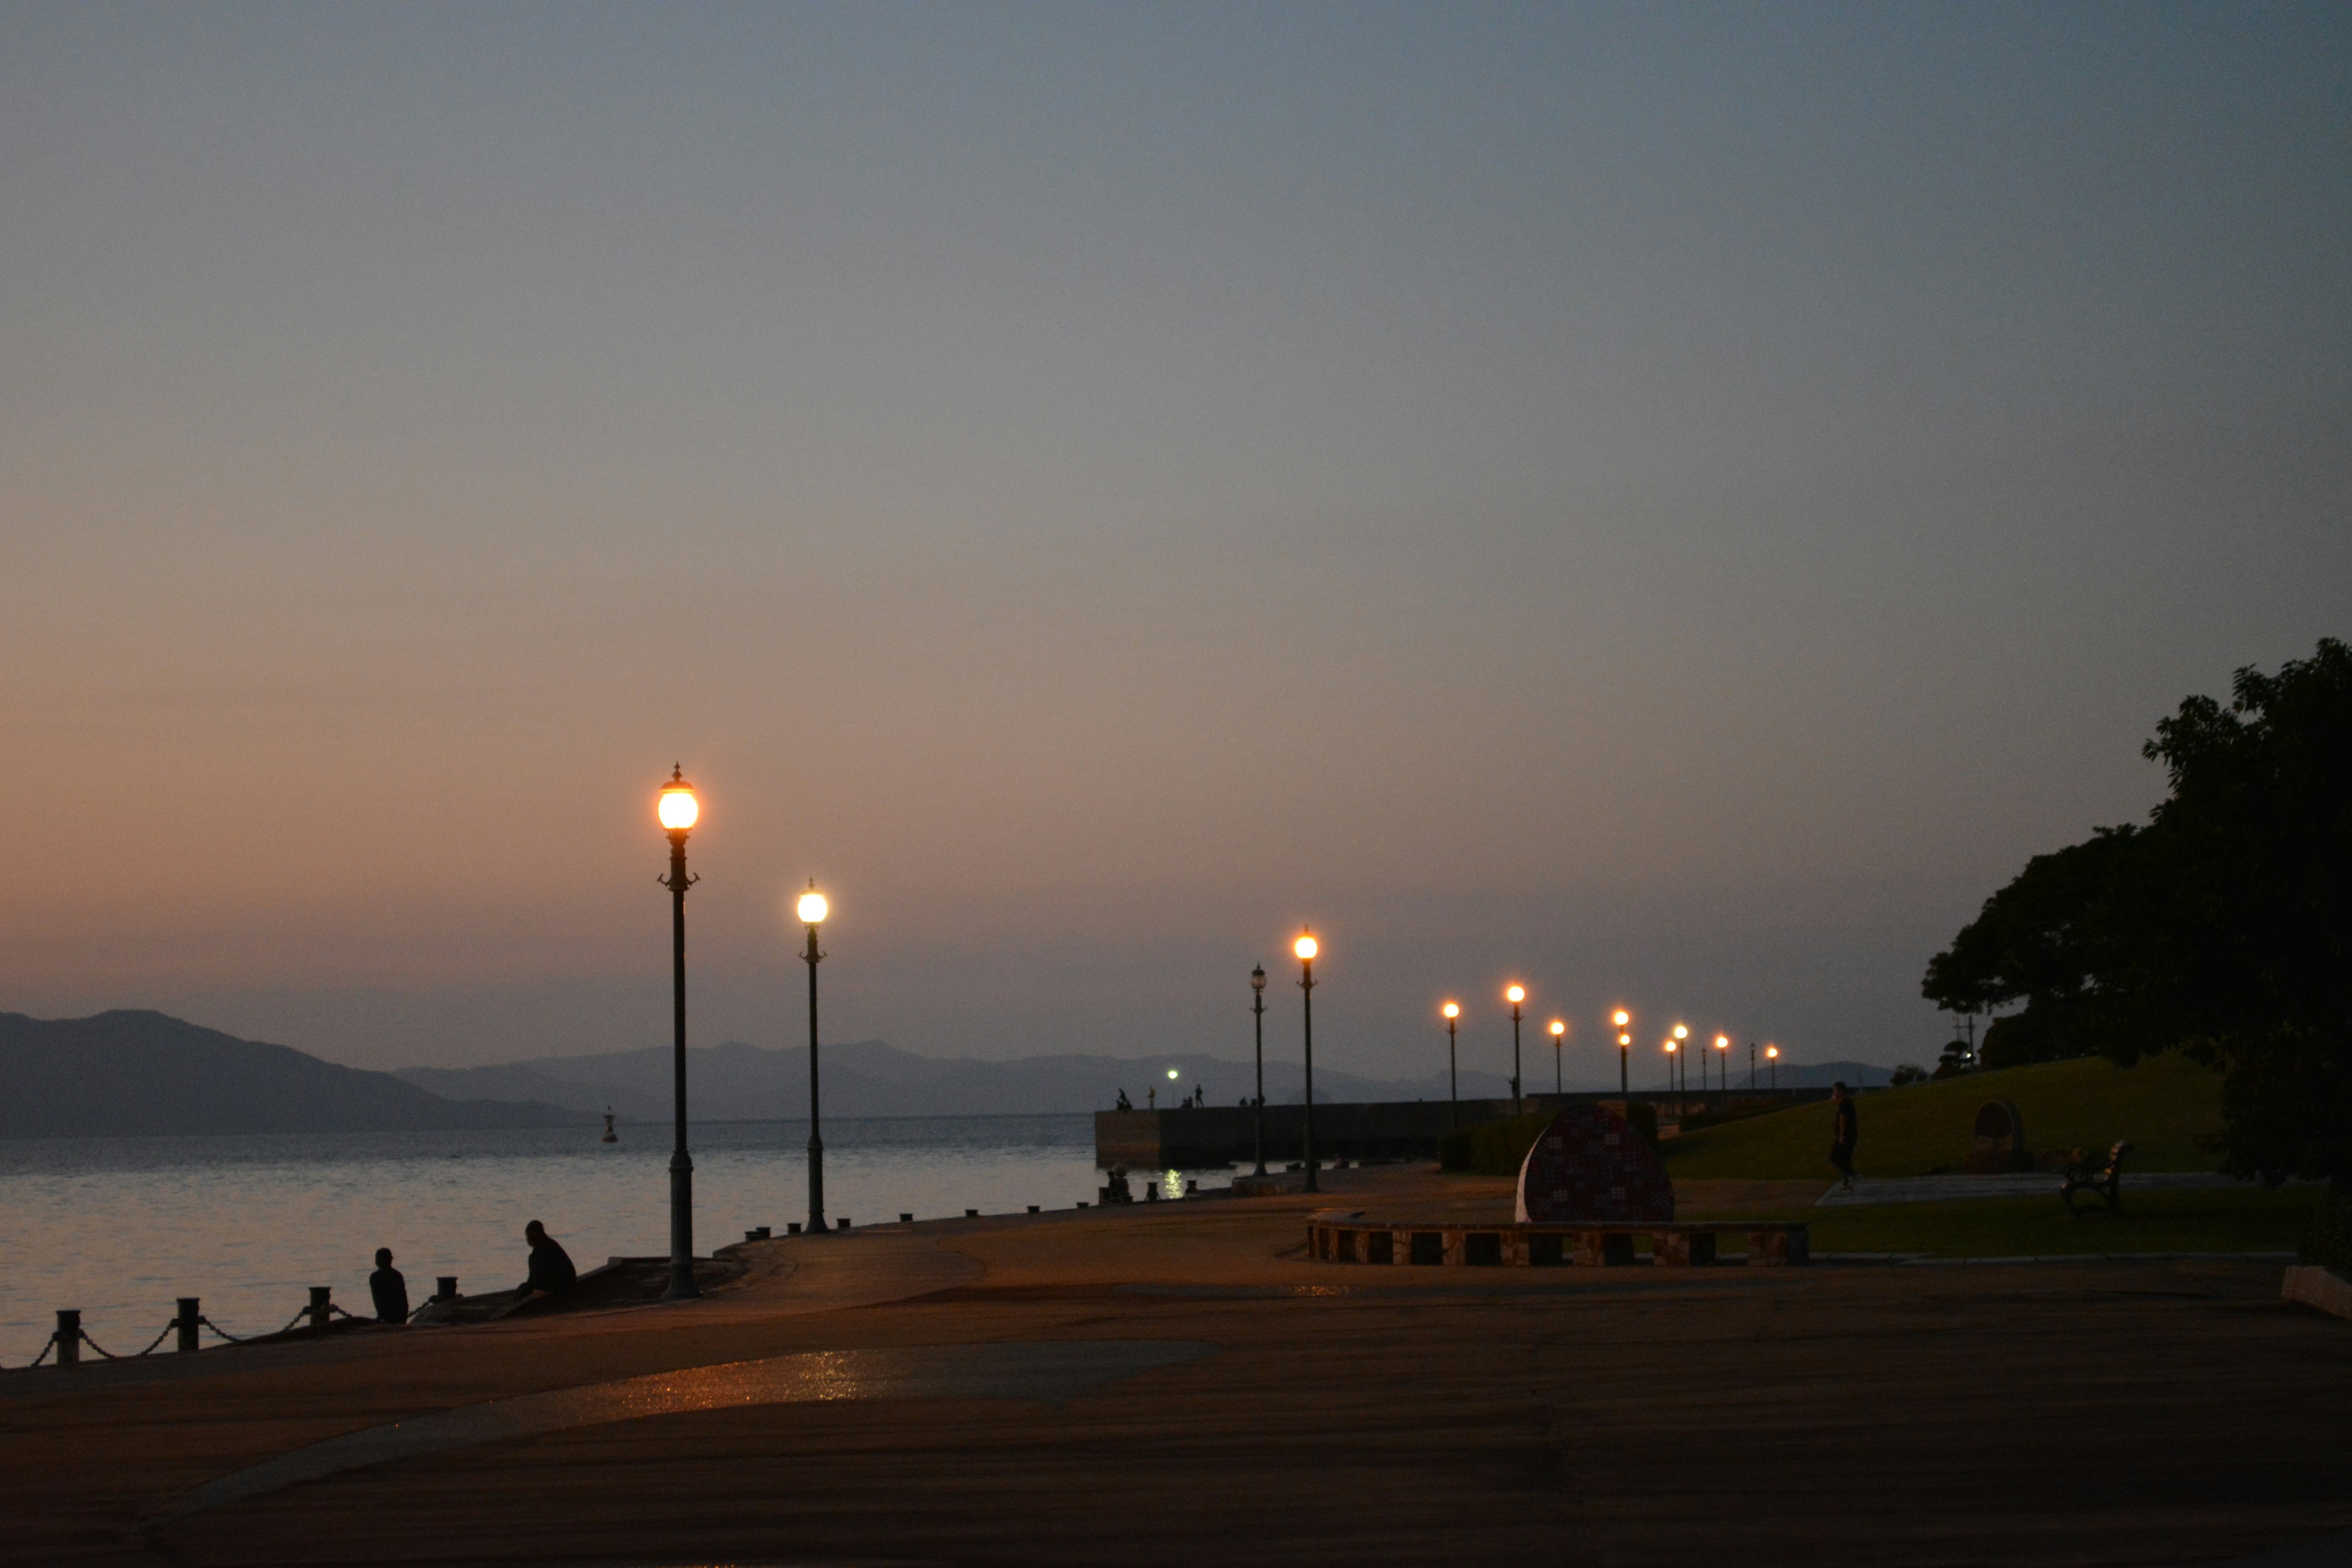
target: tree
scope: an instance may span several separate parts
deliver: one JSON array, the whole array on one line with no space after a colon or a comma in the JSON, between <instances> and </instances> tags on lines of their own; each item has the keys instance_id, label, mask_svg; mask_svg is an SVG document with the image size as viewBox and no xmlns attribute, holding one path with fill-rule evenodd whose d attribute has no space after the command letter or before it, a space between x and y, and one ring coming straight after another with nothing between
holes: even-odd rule
<instances>
[{"instance_id":1,"label":"tree","mask_svg":"<svg viewBox=\"0 0 2352 1568\"><path fill-rule=\"evenodd\" d=\"M2352 1193L2352 648L2326 638L2309 659L2288 661L2272 677L2250 667L2237 671L2229 705L2193 696L2160 724L2143 754L2166 765L2169 790L2145 826L2102 829L2086 842L2033 859L1927 967L1922 991L1946 1008L2025 1004L1986 1035L1985 1063L2096 1051L2127 1067L2142 1055L2179 1046L2224 1072L2224 1168L2246 1175L2326 1174L2340 1194Z\"/></svg>"}]
</instances>

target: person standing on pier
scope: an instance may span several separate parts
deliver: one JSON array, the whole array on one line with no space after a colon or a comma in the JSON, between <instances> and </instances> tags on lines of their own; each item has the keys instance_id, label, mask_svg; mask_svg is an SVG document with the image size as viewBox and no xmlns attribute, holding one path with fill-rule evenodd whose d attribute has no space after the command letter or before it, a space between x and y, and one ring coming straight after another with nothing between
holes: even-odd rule
<instances>
[{"instance_id":1,"label":"person standing on pier","mask_svg":"<svg viewBox=\"0 0 2352 1568\"><path fill-rule=\"evenodd\" d=\"M389 1247L379 1247L374 1255L377 1267L370 1277L369 1283L377 1318L380 1322L395 1326L404 1324L410 1312L404 1276L393 1267L394 1255Z\"/></svg>"}]
</instances>

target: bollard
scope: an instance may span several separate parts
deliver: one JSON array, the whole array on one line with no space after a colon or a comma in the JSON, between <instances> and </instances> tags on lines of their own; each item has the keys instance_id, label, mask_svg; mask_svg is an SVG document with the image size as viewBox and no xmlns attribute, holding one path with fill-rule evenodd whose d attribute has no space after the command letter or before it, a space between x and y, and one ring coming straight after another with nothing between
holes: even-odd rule
<instances>
[{"instance_id":1,"label":"bollard","mask_svg":"<svg viewBox=\"0 0 2352 1568\"><path fill-rule=\"evenodd\" d=\"M772 1227L768 1226L756 1226L756 1238L762 1241L773 1238Z\"/></svg>"},{"instance_id":2,"label":"bollard","mask_svg":"<svg viewBox=\"0 0 2352 1568\"><path fill-rule=\"evenodd\" d=\"M851 1220L846 1217L838 1217L835 1222L836 1229L840 1231L845 1231L851 1228Z\"/></svg>"},{"instance_id":3,"label":"bollard","mask_svg":"<svg viewBox=\"0 0 2352 1568\"><path fill-rule=\"evenodd\" d=\"M309 1304L306 1310L310 1328L314 1331L322 1331L327 1328L329 1321L331 1286L312 1286L309 1288Z\"/></svg>"},{"instance_id":4,"label":"bollard","mask_svg":"<svg viewBox=\"0 0 2352 1568\"><path fill-rule=\"evenodd\" d=\"M173 1322L177 1332L175 1350L177 1353L194 1353L199 1350L200 1298L177 1298L178 1314Z\"/></svg>"},{"instance_id":5,"label":"bollard","mask_svg":"<svg viewBox=\"0 0 2352 1568\"><path fill-rule=\"evenodd\" d=\"M58 1354L58 1364L62 1367L79 1366L81 1335L79 1310L57 1310L56 1348Z\"/></svg>"},{"instance_id":6,"label":"bollard","mask_svg":"<svg viewBox=\"0 0 2352 1568\"><path fill-rule=\"evenodd\" d=\"M446 1301L453 1301L457 1299L457 1276L438 1276L436 1279L436 1288L434 1299Z\"/></svg>"},{"instance_id":7,"label":"bollard","mask_svg":"<svg viewBox=\"0 0 2352 1568\"><path fill-rule=\"evenodd\" d=\"M901 1224L913 1224L914 1215L909 1212L902 1212L898 1216Z\"/></svg>"},{"instance_id":8,"label":"bollard","mask_svg":"<svg viewBox=\"0 0 2352 1568\"><path fill-rule=\"evenodd\" d=\"M1076 1208L1082 1210L1088 1207L1087 1202L1081 1200L1076 1203Z\"/></svg>"},{"instance_id":9,"label":"bollard","mask_svg":"<svg viewBox=\"0 0 2352 1568\"><path fill-rule=\"evenodd\" d=\"M757 1241L761 1238L757 1228L749 1228L744 1231L743 1239L746 1243Z\"/></svg>"},{"instance_id":10,"label":"bollard","mask_svg":"<svg viewBox=\"0 0 2352 1568\"><path fill-rule=\"evenodd\" d=\"M964 1212L966 1217L978 1217L979 1212L977 1208L971 1207L968 1207Z\"/></svg>"},{"instance_id":11,"label":"bollard","mask_svg":"<svg viewBox=\"0 0 2352 1568\"><path fill-rule=\"evenodd\" d=\"M802 1234L803 1226L801 1222L788 1222L787 1228L787 1236L797 1236Z\"/></svg>"},{"instance_id":12,"label":"bollard","mask_svg":"<svg viewBox=\"0 0 2352 1568\"><path fill-rule=\"evenodd\" d=\"M1040 1212L1040 1206L1034 1204L1026 1205L1026 1212L1033 1215Z\"/></svg>"}]
</instances>

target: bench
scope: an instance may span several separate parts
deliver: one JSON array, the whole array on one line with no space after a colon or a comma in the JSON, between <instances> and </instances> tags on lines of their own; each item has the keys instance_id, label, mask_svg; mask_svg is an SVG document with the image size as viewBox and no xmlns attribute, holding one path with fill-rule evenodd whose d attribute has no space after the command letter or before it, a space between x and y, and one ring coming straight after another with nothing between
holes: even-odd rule
<instances>
[{"instance_id":1,"label":"bench","mask_svg":"<svg viewBox=\"0 0 2352 1568\"><path fill-rule=\"evenodd\" d=\"M1637 1237L1652 1237L1652 1261L1658 1267L1709 1266L1718 1261L1718 1237L1740 1237L1749 1266L1802 1266L1810 1260L1807 1222L1724 1221L1718 1222L1580 1222L1464 1224L1372 1221L1351 1215L1317 1216L1308 1221L1308 1254L1317 1260L1398 1266L1580 1267L1622 1266L1635 1263Z\"/></svg>"},{"instance_id":2,"label":"bench","mask_svg":"<svg viewBox=\"0 0 2352 1568\"><path fill-rule=\"evenodd\" d=\"M2118 1141L2110 1148L2105 1165L2094 1165L2087 1158L2073 1161L2066 1164L2060 1195L2071 1215L2079 1218L2082 1212L2075 1207L2074 1197L2078 1192L2090 1191L2104 1198L2108 1214L2120 1214L2120 1179L2125 1157L2133 1148L2127 1141Z\"/></svg>"}]
</instances>

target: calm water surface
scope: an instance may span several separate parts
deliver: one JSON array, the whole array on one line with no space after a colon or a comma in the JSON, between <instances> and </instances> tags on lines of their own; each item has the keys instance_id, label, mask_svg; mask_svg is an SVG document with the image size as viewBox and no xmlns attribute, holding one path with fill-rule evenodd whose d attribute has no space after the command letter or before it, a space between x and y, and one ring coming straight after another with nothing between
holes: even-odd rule
<instances>
[{"instance_id":1,"label":"calm water surface","mask_svg":"<svg viewBox=\"0 0 2352 1568\"><path fill-rule=\"evenodd\" d=\"M457 1274L465 1291L511 1288L526 1272L523 1223L540 1217L585 1271L611 1256L667 1254L668 1129L627 1125L618 1145L601 1144L597 1130L0 1141L0 1364L24 1365L49 1335L56 1309L78 1307L93 1339L118 1355L141 1349L173 1315L175 1296L201 1296L205 1315L237 1335L278 1330L303 1304L309 1285L331 1285L337 1303L366 1315L373 1249L392 1247L415 1303L431 1292L436 1275ZM1096 1198L1091 1118L1081 1115L828 1121L825 1131L827 1209L861 1226L910 1212L922 1218L1068 1206ZM746 1229L806 1216L806 1122L709 1123L692 1130L698 1253L740 1238Z\"/></svg>"}]
</instances>

